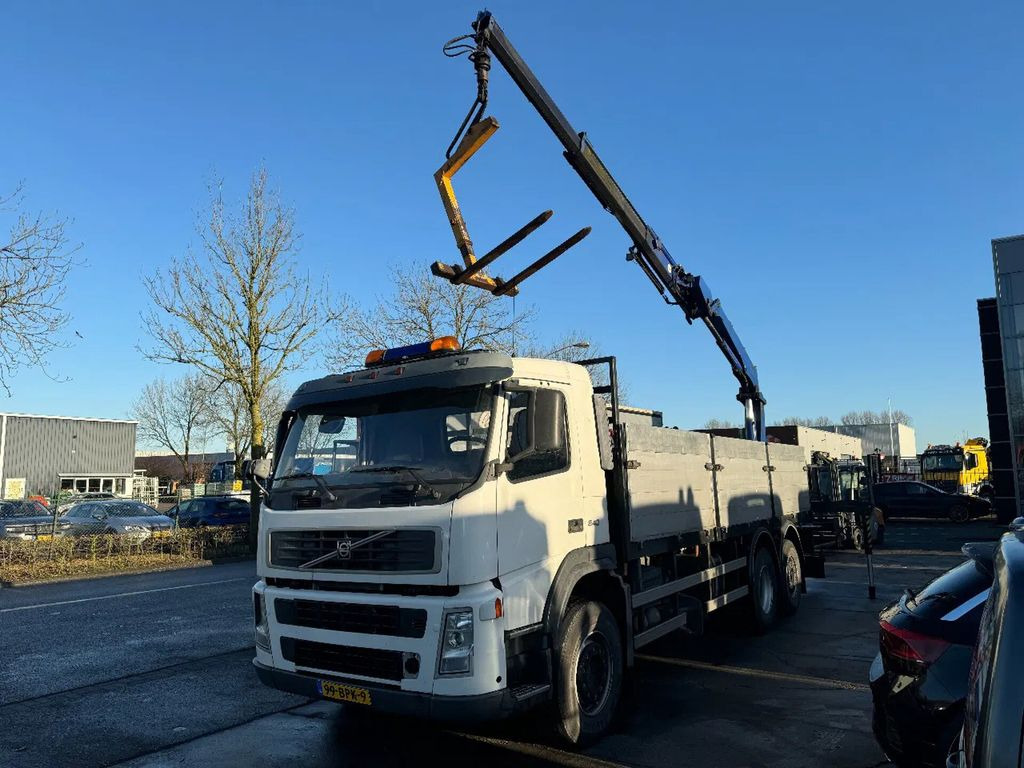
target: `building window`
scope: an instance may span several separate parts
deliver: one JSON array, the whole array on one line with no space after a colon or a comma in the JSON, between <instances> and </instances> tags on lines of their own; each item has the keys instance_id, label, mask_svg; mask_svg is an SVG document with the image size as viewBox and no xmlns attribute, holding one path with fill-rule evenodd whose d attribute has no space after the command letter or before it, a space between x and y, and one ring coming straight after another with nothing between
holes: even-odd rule
<instances>
[{"instance_id":1,"label":"building window","mask_svg":"<svg viewBox=\"0 0 1024 768\"><path fill-rule=\"evenodd\" d=\"M104 478L102 481L102 491L112 493L113 491L113 478Z\"/></svg>"},{"instance_id":2,"label":"building window","mask_svg":"<svg viewBox=\"0 0 1024 768\"><path fill-rule=\"evenodd\" d=\"M86 479L82 478L76 478L75 481L75 491L81 493L86 492L87 488L87 483Z\"/></svg>"},{"instance_id":3,"label":"building window","mask_svg":"<svg viewBox=\"0 0 1024 768\"><path fill-rule=\"evenodd\" d=\"M115 478L115 493L118 495L124 495L125 493L126 483L125 478Z\"/></svg>"},{"instance_id":4,"label":"building window","mask_svg":"<svg viewBox=\"0 0 1024 768\"><path fill-rule=\"evenodd\" d=\"M61 491L70 491L74 489L74 478L63 478L61 481Z\"/></svg>"},{"instance_id":5,"label":"building window","mask_svg":"<svg viewBox=\"0 0 1024 768\"><path fill-rule=\"evenodd\" d=\"M88 492L100 492L100 478L88 478Z\"/></svg>"}]
</instances>

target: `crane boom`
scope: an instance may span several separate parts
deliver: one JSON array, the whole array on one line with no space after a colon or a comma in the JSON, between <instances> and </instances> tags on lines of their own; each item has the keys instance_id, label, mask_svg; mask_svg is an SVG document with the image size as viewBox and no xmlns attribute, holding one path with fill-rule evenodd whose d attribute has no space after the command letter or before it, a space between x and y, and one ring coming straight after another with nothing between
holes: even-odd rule
<instances>
[{"instance_id":1,"label":"crane boom","mask_svg":"<svg viewBox=\"0 0 1024 768\"><path fill-rule=\"evenodd\" d=\"M659 291L666 302L677 305L682 309L688 322L702 320L725 357L740 385L737 398L744 406L744 432L748 439L765 440L764 398L759 386L756 368L718 301L702 277L690 273L675 261L661 240L641 216L598 156L584 133L577 132L511 43L489 11L480 12L473 26L476 49L470 57L476 66L479 91L477 121L482 114L486 99L490 53L496 58L564 147L564 156L604 208L613 215L632 240L627 258L636 262Z\"/></svg>"}]
</instances>

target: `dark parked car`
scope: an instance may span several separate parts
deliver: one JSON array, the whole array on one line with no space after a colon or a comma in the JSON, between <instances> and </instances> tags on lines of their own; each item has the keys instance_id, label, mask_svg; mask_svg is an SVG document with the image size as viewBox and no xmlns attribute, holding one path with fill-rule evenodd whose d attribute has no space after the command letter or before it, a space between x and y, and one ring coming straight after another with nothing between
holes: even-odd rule
<instances>
[{"instance_id":1,"label":"dark parked car","mask_svg":"<svg viewBox=\"0 0 1024 768\"><path fill-rule=\"evenodd\" d=\"M89 501L76 504L59 519L69 524L71 534L76 535L98 534L102 533L123 535L135 538L163 537L171 535L174 521L144 503L128 500L113 499Z\"/></svg>"},{"instance_id":2,"label":"dark parked car","mask_svg":"<svg viewBox=\"0 0 1024 768\"><path fill-rule=\"evenodd\" d=\"M994 542L963 545L967 561L940 576L916 593L910 590L880 613L880 651L871 667L870 680L873 699L873 732L889 759L901 765L941 766L945 764L950 742L961 727L971 656L985 602L992 582Z\"/></svg>"},{"instance_id":3,"label":"dark parked car","mask_svg":"<svg viewBox=\"0 0 1024 768\"><path fill-rule=\"evenodd\" d=\"M55 526L55 514L36 500L9 500L0 502L0 539L46 540L55 534L60 536L68 527L59 520Z\"/></svg>"},{"instance_id":4,"label":"dark parked car","mask_svg":"<svg viewBox=\"0 0 1024 768\"><path fill-rule=\"evenodd\" d=\"M250 506L248 500L235 496L209 496L183 501L173 507L166 513L168 517L175 519L180 527L197 527L242 524L248 523L250 519Z\"/></svg>"},{"instance_id":5,"label":"dark parked car","mask_svg":"<svg viewBox=\"0 0 1024 768\"><path fill-rule=\"evenodd\" d=\"M876 483L873 487L875 503L882 511L885 518L910 517L945 517L956 522L962 522L970 519L991 514L991 504L984 498L962 494L950 494L921 482L911 481Z\"/></svg>"},{"instance_id":6,"label":"dark parked car","mask_svg":"<svg viewBox=\"0 0 1024 768\"><path fill-rule=\"evenodd\" d=\"M1024 520L1016 521L999 543L994 560L994 579L980 623L980 630L971 661L963 727L959 736L953 743L947 764L950 768L1020 768L1024 763L1024 657L1021 651L1024 646Z\"/></svg>"}]
</instances>

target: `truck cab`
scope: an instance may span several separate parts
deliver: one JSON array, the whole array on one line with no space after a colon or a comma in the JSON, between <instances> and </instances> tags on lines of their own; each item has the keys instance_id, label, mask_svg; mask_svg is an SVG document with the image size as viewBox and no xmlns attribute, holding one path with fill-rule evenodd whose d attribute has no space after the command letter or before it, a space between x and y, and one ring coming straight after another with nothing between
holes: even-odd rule
<instances>
[{"instance_id":1,"label":"truck cab","mask_svg":"<svg viewBox=\"0 0 1024 768\"><path fill-rule=\"evenodd\" d=\"M463 721L500 717L554 700L559 730L574 745L596 738L609 726L634 649L676 628L699 632L706 612L752 595L765 629L777 614L795 608L812 553L802 550L795 515L806 486L802 454L768 456L765 443L722 439L716 463L710 436L639 424L618 425L614 386L595 387L585 366L487 351L460 351L452 338L371 353L366 369L305 382L294 394L279 424L275 462L261 513L254 599L257 673L266 684L298 693L424 717ZM734 472L736 491L719 507L714 474ZM626 453L625 435L632 435L633 453Z\"/></svg>"},{"instance_id":2,"label":"truck cab","mask_svg":"<svg viewBox=\"0 0 1024 768\"><path fill-rule=\"evenodd\" d=\"M958 443L954 445L931 445L921 454L921 480L926 483L949 493L959 493L980 496L991 501L995 495L990 476L987 447L988 443L984 438L970 438L962 445Z\"/></svg>"}]
</instances>

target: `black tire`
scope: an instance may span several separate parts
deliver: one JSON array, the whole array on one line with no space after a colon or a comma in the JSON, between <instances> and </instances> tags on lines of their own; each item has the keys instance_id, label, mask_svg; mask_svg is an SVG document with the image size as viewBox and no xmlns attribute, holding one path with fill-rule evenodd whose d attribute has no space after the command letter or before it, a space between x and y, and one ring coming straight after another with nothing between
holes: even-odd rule
<instances>
[{"instance_id":1,"label":"black tire","mask_svg":"<svg viewBox=\"0 0 1024 768\"><path fill-rule=\"evenodd\" d=\"M949 513L949 519L956 523L961 523L966 522L969 518L969 510L965 505L957 504L950 508Z\"/></svg>"},{"instance_id":2,"label":"black tire","mask_svg":"<svg viewBox=\"0 0 1024 768\"><path fill-rule=\"evenodd\" d=\"M851 539L853 547L858 551L864 551L864 530L858 525L853 527Z\"/></svg>"},{"instance_id":3,"label":"black tire","mask_svg":"<svg viewBox=\"0 0 1024 768\"><path fill-rule=\"evenodd\" d=\"M761 546L754 555L750 573L750 599L752 627L755 632L760 634L768 631L774 624L778 613L779 593L779 578L775 561L769 549Z\"/></svg>"},{"instance_id":4,"label":"black tire","mask_svg":"<svg viewBox=\"0 0 1024 768\"><path fill-rule=\"evenodd\" d=\"M622 644L618 626L609 609L601 603L592 601L573 601L568 607L558 630L558 667L556 677L555 701L557 708L557 728L561 736L572 746L581 747L591 744L603 735L612 723L622 694L623 680L623 663Z\"/></svg>"},{"instance_id":5,"label":"black tire","mask_svg":"<svg viewBox=\"0 0 1024 768\"><path fill-rule=\"evenodd\" d=\"M802 593L802 567L797 546L789 539L783 541L781 553L782 566L780 570L779 598L779 611L784 615L791 615L796 613L799 607Z\"/></svg>"}]
</instances>

